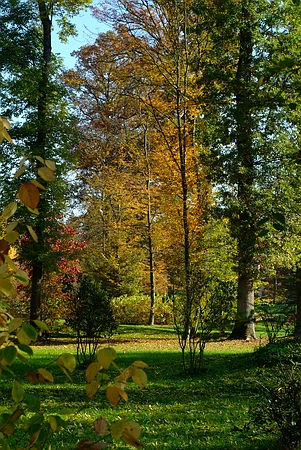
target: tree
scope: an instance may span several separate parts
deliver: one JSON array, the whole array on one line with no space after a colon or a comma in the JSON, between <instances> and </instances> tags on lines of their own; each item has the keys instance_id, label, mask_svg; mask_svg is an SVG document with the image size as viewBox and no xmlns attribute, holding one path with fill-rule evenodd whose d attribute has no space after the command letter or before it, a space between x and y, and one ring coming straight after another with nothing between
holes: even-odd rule
<instances>
[{"instance_id":1,"label":"tree","mask_svg":"<svg viewBox=\"0 0 301 450\"><path fill-rule=\"evenodd\" d=\"M288 161L296 150L287 141L296 139L292 118L292 106L296 99L294 81L297 72L294 41L299 39L298 26L292 15L292 5L288 2L225 2L223 9L215 2L205 5L197 1L196 8L200 18L196 28L197 32L208 33L210 59L206 58L206 53L196 60L200 80L206 88L202 99L206 106L203 129L209 123L207 136L211 144L210 166L211 170L210 178L216 184L220 197L220 212L228 217L232 235L237 239L237 271L238 277L237 318L232 334L233 338L255 337L254 322L254 280L259 279L269 267L268 254L271 240L261 229L266 220L281 227L283 212L283 161ZM290 181L287 177L285 182L289 185Z\"/></svg>"},{"instance_id":2,"label":"tree","mask_svg":"<svg viewBox=\"0 0 301 450\"><path fill-rule=\"evenodd\" d=\"M157 181L160 201L160 213L156 219L156 227L164 230L164 238L160 240L161 247L171 284L184 293L182 297L185 305L184 324L185 332L181 334L181 344L185 348L193 327L192 300L197 289L198 277L193 276L197 271L196 267L199 262L199 255L202 250L200 244L205 226L210 202L210 187L205 178L195 139L195 124L200 114L197 104L201 89L196 83L195 75L191 68L190 64L203 39L189 33L194 19L190 3L179 2L173 3L144 1L132 3L125 0L112 2L111 9L107 8L104 13L97 12L101 19L108 20L119 33L128 33L131 37L130 46L125 50L128 61L138 60L138 69L133 69L127 76L135 90L132 89L132 94L151 117L151 126L148 135L152 150L152 177Z\"/></svg>"},{"instance_id":3,"label":"tree","mask_svg":"<svg viewBox=\"0 0 301 450\"><path fill-rule=\"evenodd\" d=\"M51 42L52 22L53 14L57 15L62 26L62 35L67 35L71 29L65 16L75 14L80 8L90 2L81 0L69 2L38 1L30 2L5 0L1 5L1 43L2 49L0 65L1 69L2 106L4 115L14 115L19 122L14 128L14 137L17 143L15 155L19 156L22 152L30 163L31 169L22 161L17 175L24 179L26 175L30 177L30 171L38 170L39 176L37 181L41 184L54 180L53 172L49 173L46 161L54 160L59 163L57 172L58 182L41 197L39 216L32 211L27 212L27 219L35 233L35 240L26 253L25 258L31 261L32 268L31 283L30 315L32 320L40 318L41 298L41 289L47 252L49 248L48 232L55 229L56 215L62 212L66 187L63 175L68 170L67 166L73 144L71 129L73 120L67 109L66 95L58 79L59 68L58 61L52 54ZM6 172L3 180L7 186L9 181L13 188L15 182L12 178L4 148L4 160L2 173ZM11 190L5 189L6 195Z\"/></svg>"}]
</instances>

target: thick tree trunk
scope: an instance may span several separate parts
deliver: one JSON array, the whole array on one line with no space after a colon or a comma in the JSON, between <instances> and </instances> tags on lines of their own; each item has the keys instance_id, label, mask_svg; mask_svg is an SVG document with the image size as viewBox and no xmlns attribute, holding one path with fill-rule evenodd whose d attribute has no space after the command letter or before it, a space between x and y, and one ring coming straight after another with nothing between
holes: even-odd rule
<instances>
[{"instance_id":1,"label":"thick tree trunk","mask_svg":"<svg viewBox=\"0 0 301 450\"><path fill-rule=\"evenodd\" d=\"M243 339L256 338L255 330L254 325L254 288L252 279L241 275L238 279L238 288L237 311L235 325L230 337L232 339Z\"/></svg>"},{"instance_id":2,"label":"thick tree trunk","mask_svg":"<svg viewBox=\"0 0 301 450\"><path fill-rule=\"evenodd\" d=\"M254 326L254 299L253 274L255 267L255 251L256 243L255 210L253 202L254 160L252 134L252 108L250 87L252 71L252 57L253 49L251 27L252 22L250 14L246 7L242 6L242 17L239 38L239 58L236 76L235 95L236 109L235 113L237 157L237 195L238 205L236 211L230 219L233 233L237 237L238 245L238 280L237 313L235 325L230 338L240 339L256 338Z\"/></svg>"}]
</instances>

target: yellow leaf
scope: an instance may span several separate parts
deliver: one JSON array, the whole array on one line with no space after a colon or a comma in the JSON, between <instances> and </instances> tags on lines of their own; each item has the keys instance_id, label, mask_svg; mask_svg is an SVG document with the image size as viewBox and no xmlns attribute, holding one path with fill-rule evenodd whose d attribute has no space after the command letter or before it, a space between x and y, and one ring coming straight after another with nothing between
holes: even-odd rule
<instances>
[{"instance_id":1,"label":"yellow leaf","mask_svg":"<svg viewBox=\"0 0 301 450\"><path fill-rule=\"evenodd\" d=\"M7 296L8 296L14 293L14 289L12 284L10 280L11 279L5 278L6 279L0 278L0 291Z\"/></svg>"},{"instance_id":2,"label":"yellow leaf","mask_svg":"<svg viewBox=\"0 0 301 450\"><path fill-rule=\"evenodd\" d=\"M5 261L10 269L12 269L15 273L17 270L17 268L12 259L7 255L3 255L3 256L5 260Z\"/></svg>"},{"instance_id":3,"label":"yellow leaf","mask_svg":"<svg viewBox=\"0 0 301 450\"><path fill-rule=\"evenodd\" d=\"M53 432L56 432L58 427L56 418L53 416L48 416L47 420L50 425L51 428Z\"/></svg>"},{"instance_id":4,"label":"yellow leaf","mask_svg":"<svg viewBox=\"0 0 301 450\"><path fill-rule=\"evenodd\" d=\"M142 361L136 361L133 363L133 367L134 366L141 368L148 368L149 366L145 363Z\"/></svg>"},{"instance_id":5,"label":"yellow leaf","mask_svg":"<svg viewBox=\"0 0 301 450\"><path fill-rule=\"evenodd\" d=\"M137 384L143 388L146 387L147 383L147 376L145 372L141 369L137 368L134 372L133 376L132 377L133 381Z\"/></svg>"},{"instance_id":6,"label":"yellow leaf","mask_svg":"<svg viewBox=\"0 0 301 450\"><path fill-rule=\"evenodd\" d=\"M99 350L97 354L97 359L101 365L105 370L108 370L112 362L116 357L116 353L114 349L109 347L108 348L104 348Z\"/></svg>"},{"instance_id":7,"label":"yellow leaf","mask_svg":"<svg viewBox=\"0 0 301 450\"><path fill-rule=\"evenodd\" d=\"M19 222L17 221L12 221L14 222L10 222L7 227L6 230L7 234L8 233L12 231L18 226Z\"/></svg>"},{"instance_id":8,"label":"yellow leaf","mask_svg":"<svg viewBox=\"0 0 301 450\"><path fill-rule=\"evenodd\" d=\"M44 181L51 182L55 181L56 178L54 172L50 169L47 167L42 167L38 169L38 174Z\"/></svg>"},{"instance_id":9,"label":"yellow leaf","mask_svg":"<svg viewBox=\"0 0 301 450\"><path fill-rule=\"evenodd\" d=\"M23 174L28 168L27 166L22 166L22 168L21 166L15 174L14 173L14 178L17 178Z\"/></svg>"},{"instance_id":10,"label":"yellow leaf","mask_svg":"<svg viewBox=\"0 0 301 450\"><path fill-rule=\"evenodd\" d=\"M15 202L11 202L3 209L2 213L2 217L5 219L7 219L11 217L16 212L18 204Z\"/></svg>"},{"instance_id":11,"label":"yellow leaf","mask_svg":"<svg viewBox=\"0 0 301 450\"><path fill-rule=\"evenodd\" d=\"M136 448L143 448L144 446L138 440L141 433L141 430L139 424L135 422L131 421L127 421L126 425L123 432L122 433L122 439L128 444Z\"/></svg>"},{"instance_id":12,"label":"yellow leaf","mask_svg":"<svg viewBox=\"0 0 301 450\"><path fill-rule=\"evenodd\" d=\"M45 160L45 166L51 170L51 171L55 172L56 170L56 166L54 162L50 160Z\"/></svg>"},{"instance_id":13,"label":"yellow leaf","mask_svg":"<svg viewBox=\"0 0 301 450\"><path fill-rule=\"evenodd\" d=\"M32 226L27 225L27 228L32 238L35 242L38 242L38 237L36 233L33 229Z\"/></svg>"},{"instance_id":14,"label":"yellow leaf","mask_svg":"<svg viewBox=\"0 0 301 450\"><path fill-rule=\"evenodd\" d=\"M120 399L120 394L118 390L115 386L109 386L106 391L106 396L108 400L113 406L117 406L118 403Z\"/></svg>"},{"instance_id":15,"label":"yellow leaf","mask_svg":"<svg viewBox=\"0 0 301 450\"><path fill-rule=\"evenodd\" d=\"M92 362L88 367L86 370L86 378L88 383L92 383L91 382L95 377L98 373L100 369L101 366L99 362Z\"/></svg>"},{"instance_id":16,"label":"yellow leaf","mask_svg":"<svg viewBox=\"0 0 301 450\"><path fill-rule=\"evenodd\" d=\"M62 353L59 358L56 359L57 364L60 366L64 366L69 372L73 372L75 370L76 366L76 360L74 356L72 354L68 353Z\"/></svg>"},{"instance_id":17,"label":"yellow leaf","mask_svg":"<svg viewBox=\"0 0 301 450\"><path fill-rule=\"evenodd\" d=\"M95 396L98 391L98 382L96 380L92 380L92 382L87 385L86 389L86 393L88 398L91 399Z\"/></svg>"},{"instance_id":18,"label":"yellow leaf","mask_svg":"<svg viewBox=\"0 0 301 450\"><path fill-rule=\"evenodd\" d=\"M35 186L41 190L45 191L48 189L46 188L40 183L36 180L31 180L31 181Z\"/></svg>"},{"instance_id":19,"label":"yellow leaf","mask_svg":"<svg viewBox=\"0 0 301 450\"><path fill-rule=\"evenodd\" d=\"M18 195L23 204L33 210L38 206L40 198L39 190L38 189L34 184L30 182L26 182L21 185L18 192Z\"/></svg>"},{"instance_id":20,"label":"yellow leaf","mask_svg":"<svg viewBox=\"0 0 301 450\"><path fill-rule=\"evenodd\" d=\"M41 369L38 369L38 373L42 375L45 380L50 382L54 382L54 378L52 374L47 370L43 368L39 368Z\"/></svg>"},{"instance_id":21,"label":"yellow leaf","mask_svg":"<svg viewBox=\"0 0 301 450\"><path fill-rule=\"evenodd\" d=\"M36 159L44 165L45 165L45 160L41 157L39 156L35 156Z\"/></svg>"},{"instance_id":22,"label":"yellow leaf","mask_svg":"<svg viewBox=\"0 0 301 450\"><path fill-rule=\"evenodd\" d=\"M126 428L127 422L124 418L113 423L110 429L111 434L114 439L118 440L120 439L125 428Z\"/></svg>"},{"instance_id":23,"label":"yellow leaf","mask_svg":"<svg viewBox=\"0 0 301 450\"><path fill-rule=\"evenodd\" d=\"M116 382L114 385L120 395L123 399L123 400L127 402L128 400L128 394L125 392L124 387L125 386L124 383Z\"/></svg>"},{"instance_id":24,"label":"yellow leaf","mask_svg":"<svg viewBox=\"0 0 301 450\"><path fill-rule=\"evenodd\" d=\"M142 443L140 443L140 441L128 431L124 431L122 434L122 438L127 444L132 446L136 448L142 448L144 447Z\"/></svg>"},{"instance_id":25,"label":"yellow leaf","mask_svg":"<svg viewBox=\"0 0 301 450\"><path fill-rule=\"evenodd\" d=\"M5 236L5 240L10 244L12 244L16 242L17 241L19 237L19 233L15 231L10 231L12 232L8 232Z\"/></svg>"}]
</instances>

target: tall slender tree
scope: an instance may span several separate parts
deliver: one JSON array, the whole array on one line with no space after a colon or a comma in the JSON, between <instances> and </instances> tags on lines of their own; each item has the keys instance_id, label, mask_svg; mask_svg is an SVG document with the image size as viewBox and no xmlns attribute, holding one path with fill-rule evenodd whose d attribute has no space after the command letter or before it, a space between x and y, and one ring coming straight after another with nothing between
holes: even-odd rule
<instances>
[{"instance_id":1,"label":"tall slender tree","mask_svg":"<svg viewBox=\"0 0 301 450\"><path fill-rule=\"evenodd\" d=\"M71 130L72 119L67 110L66 94L58 79L59 71L59 63L57 58L53 56L51 40L53 15L56 15L63 25L62 34L68 34L72 29L66 17L75 14L79 9L91 2L82 0L69 2L61 1L42 1L4 0L0 6L0 37L2 50L0 63L1 75L1 106L3 115L12 116L17 123L14 127L14 137L16 141L15 156L25 156L33 169L37 170L45 165L45 160L59 163L57 173L58 179L53 188L48 190L41 200L39 207L39 215L27 210L27 221L35 228L35 237L38 242L33 242L23 253L24 258L31 261L31 283L30 316L32 320L41 318L41 286L49 248L48 235L51 228L54 233L58 212L62 213L66 188L63 176L73 143ZM12 185L10 164L4 152L1 170L4 177L3 201L11 190L7 186ZM25 173L21 177L30 176L30 167L22 164ZM44 175L37 180L42 183L54 180Z\"/></svg>"}]
</instances>

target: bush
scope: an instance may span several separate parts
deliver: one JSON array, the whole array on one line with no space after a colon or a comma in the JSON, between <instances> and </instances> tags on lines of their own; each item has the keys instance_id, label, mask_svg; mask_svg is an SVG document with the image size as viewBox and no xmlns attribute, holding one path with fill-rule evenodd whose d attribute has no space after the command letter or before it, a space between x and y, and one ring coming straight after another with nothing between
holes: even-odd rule
<instances>
[{"instance_id":1,"label":"bush","mask_svg":"<svg viewBox=\"0 0 301 450\"><path fill-rule=\"evenodd\" d=\"M266 345L259 346L254 353L254 358L256 365L260 366L271 367L276 366L280 364L301 363L301 348L299 342L294 339L285 338L287 339L278 340L278 341L269 343Z\"/></svg>"},{"instance_id":2,"label":"bush","mask_svg":"<svg viewBox=\"0 0 301 450\"><path fill-rule=\"evenodd\" d=\"M301 448L301 374L300 365L295 364L281 366L271 380L271 386L262 386L262 391L260 397L260 405L251 411L251 419L255 426L264 426L269 433L275 431L275 425L281 436L281 448L284 450L296 450Z\"/></svg>"},{"instance_id":3,"label":"bush","mask_svg":"<svg viewBox=\"0 0 301 450\"><path fill-rule=\"evenodd\" d=\"M78 360L81 365L86 365L95 360L97 347L102 336L111 337L116 327L116 323L111 306L111 300L106 292L102 289L100 284L86 276L82 276L79 283L73 286L73 293L68 317L66 317L66 323L77 333L77 356Z\"/></svg>"},{"instance_id":4,"label":"bush","mask_svg":"<svg viewBox=\"0 0 301 450\"><path fill-rule=\"evenodd\" d=\"M111 304L114 316L117 322L121 324L138 325L147 325L149 320L150 310L150 299L146 296L124 296L113 299ZM168 324L173 324L172 302L164 297L156 297L155 314L155 323L158 325Z\"/></svg>"}]
</instances>

